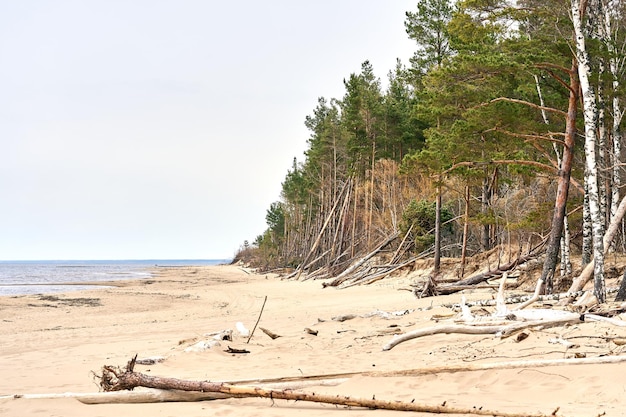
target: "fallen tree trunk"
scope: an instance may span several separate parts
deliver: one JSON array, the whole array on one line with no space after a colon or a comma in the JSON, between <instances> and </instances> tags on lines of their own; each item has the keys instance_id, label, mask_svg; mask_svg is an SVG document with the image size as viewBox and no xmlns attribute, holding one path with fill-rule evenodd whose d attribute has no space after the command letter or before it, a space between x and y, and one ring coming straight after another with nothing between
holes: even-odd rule
<instances>
[{"instance_id":1,"label":"fallen tree trunk","mask_svg":"<svg viewBox=\"0 0 626 417\"><path fill-rule=\"evenodd\" d=\"M131 390L138 387L154 388L164 390L195 391L203 393L218 393L225 394L229 397L251 397L313 402L373 409L384 409L400 411L410 411L443 414L468 414L509 417L546 417L556 414L526 413L506 413L478 408L463 409L444 405L428 405L411 402L387 401L383 400L359 398L337 395L330 395L293 391L289 389L280 390L205 381L191 381L172 378L155 377L132 371L133 361L131 361L125 372L120 372L111 366L104 366L101 381L101 387L107 391Z\"/></svg>"},{"instance_id":2,"label":"fallen tree trunk","mask_svg":"<svg viewBox=\"0 0 626 417\"><path fill-rule=\"evenodd\" d=\"M414 369L390 371L373 371L330 374L235 381L229 384L256 384L265 387L297 389L309 386L334 386L348 381L350 377L358 376L382 378L387 377L409 377L447 373L467 372L504 369L535 368L553 366L568 366L598 364L612 364L626 362L626 355L621 356L608 356L562 359L523 360L420 368ZM17 394L0 396L0 400L15 399L47 399L74 398L86 404L125 403L138 403L201 401L215 399L228 398L227 394L186 391L149 389L140 391L118 391L91 393L77 393Z\"/></svg>"},{"instance_id":3,"label":"fallen tree trunk","mask_svg":"<svg viewBox=\"0 0 626 417\"><path fill-rule=\"evenodd\" d=\"M604 253L606 254L610 248L612 242L621 224L622 219L626 213L626 196L622 198L616 213L612 219L603 237ZM588 264L586 265L581 273L573 282L568 291L570 293L581 291L585 285L592 277L594 269L594 262L593 260ZM563 305L571 302L571 299L562 300Z\"/></svg>"},{"instance_id":4,"label":"fallen tree trunk","mask_svg":"<svg viewBox=\"0 0 626 417\"><path fill-rule=\"evenodd\" d=\"M322 284L324 287L333 286L337 286L349 279L348 275L361 266L370 259L380 252L381 250L398 237L399 233L395 232L389 236L372 251L338 275L332 282Z\"/></svg>"},{"instance_id":5,"label":"fallen tree trunk","mask_svg":"<svg viewBox=\"0 0 626 417\"><path fill-rule=\"evenodd\" d=\"M407 266L416 261L418 257L414 257L400 264L394 265L390 265L386 270L382 272L378 272L371 275L367 275L356 280L354 280L348 283L344 282L338 288L342 289L358 285L368 285L384 278L397 270Z\"/></svg>"},{"instance_id":6,"label":"fallen tree trunk","mask_svg":"<svg viewBox=\"0 0 626 417\"><path fill-rule=\"evenodd\" d=\"M539 256L536 252L537 248L526 255L520 257L509 263L499 267L495 270L482 273L460 280L448 285L437 286L436 290L439 295L448 295L460 291L459 288L479 284L490 279L501 277L503 273L513 270L514 268Z\"/></svg>"},{"instance_id":7,"label":"fallen tree trunk","mask_svg":"<svg viewBox=\"0 0 626 417\"><path fill-rule=\"evenodd\" d=\"M334 213L340 201L340 198L343 194L347 187L350 182L346 182L343 186L340 192L321 229L318 234L316 239L303 261L297 269L296 281L298 280L301 274L308 262L311 257L315 252L321 240L326 229L334 215Z\"/></svg>"},{"instance_id":8,"label":"fallen tree trunk","mask_svg":"<svg viewBox=\"0 0 626 417\"><path fill-rule=\"evenodd\" d=\"M584 290L576 293L560 293L540 296L534 301L543 301L558 300L568 298L577 298L584 294ZM527 301L534 297L534 295L514 295L509 297L505 298L505 304L518 304ZM496 299L484 299L465 302L468 307L476 306L496 306ZM454 308L458 308L461 306L457 303L450 303L448 304L442 304L443 307ZM481 287L467 287L476 289Z\"/></svg>"},{"instance_id":9,"label":"fallen tree trunk","mask_svg":"<svg viewBox=\"0 0 626 417\"><path fill-rule=\"evenodd\" d=\"M0 396L0 400L5 399L50 399L73 398L85 404L117 404L140 403L177 402L193 402L220 399L228 398L227 395L220 393L150 389L152 390L132 391L125 391L86 393L36 394L18 394L7 396Z\"/></svg>"},{"instance_id":10,"label":"fallen tree trunk","mask_svg":"<svg viewBox=\"0 0 626 417\"><path fill-rule=\"evenodd\" d=\"M498 362L473 364L469 364L435 367L424 368L409 370L389 372L367 372L362 374L363 376L394 377L406 377L428 375L435 375L445 373L469 372L490 370L507 369L532 368L540 368L550 366L568 366L579 365L602 364L612 364L626 362L626 355L621 356L607 356L561 359L522 360Z\"/></svg>"}]
</instances>

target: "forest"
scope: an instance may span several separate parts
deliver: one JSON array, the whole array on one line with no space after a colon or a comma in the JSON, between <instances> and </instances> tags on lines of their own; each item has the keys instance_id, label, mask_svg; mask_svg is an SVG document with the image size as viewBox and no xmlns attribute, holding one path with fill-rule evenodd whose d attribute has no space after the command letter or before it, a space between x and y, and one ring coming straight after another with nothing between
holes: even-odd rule
<instances>
[{"instance_id":1,"label":"forest","mask_svg":"<svg viewBox=\"0 0 626 417\"><path fill-rule=\"evenodd\" d=\"M606 273L612 255L626 252L623 143L626 4L618 0L418 0L415 10L407 11L404 23L407 36L415 42L415 53L408 63L398 62L386 76L385 89L370 62L364 60L359 71L344 78L345 94L340 98L320 98L305 123L310 133L303 162L295 159L283 182L281 197L266 210L267 229L251 243L245 242L235 257L265 271L281 270L294 279L325 279L324 285L341 286L372 283L427 258L433 270L420 295L440 294L497 277L531 260L540 264L536 293L577 292L590 280L598 302L607 301ZM467 259L492 251L509 254L487 273L473 274ZM453 268L454 282L439 281L443 268Z\"/></svg>"}]
</instances>

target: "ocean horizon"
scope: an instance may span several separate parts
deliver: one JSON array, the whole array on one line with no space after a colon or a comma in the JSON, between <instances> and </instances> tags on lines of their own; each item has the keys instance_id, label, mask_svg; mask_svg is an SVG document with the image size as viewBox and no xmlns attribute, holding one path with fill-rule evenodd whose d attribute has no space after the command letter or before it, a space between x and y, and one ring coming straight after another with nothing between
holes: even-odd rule
<instances>
[{"instance_id":1,"label":"ocean horizon","mask_svg":"<svg viewBox=\"0 0 626 417\"><path fill-rule=\"evenodd\" d=\"M12 296L55 293L93 288L98 282L137 279L151 278L150 268L169 267L202 266L230 263L232 259L126 259L124 260L0 260L0 296ZM90 283L88 285L68 284L69 283Z\"/></svg>"}]
</instances>

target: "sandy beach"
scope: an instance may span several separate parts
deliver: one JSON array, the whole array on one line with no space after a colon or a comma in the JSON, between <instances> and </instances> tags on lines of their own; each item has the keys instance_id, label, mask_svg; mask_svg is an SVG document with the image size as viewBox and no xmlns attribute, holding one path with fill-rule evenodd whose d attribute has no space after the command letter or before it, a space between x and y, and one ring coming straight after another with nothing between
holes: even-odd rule
<instances>
[{"instance_id":1,"label":"sandy beach","mask_svg":"<svg viewBox=\"0 0 626 417\"><path fill-rule=\"evenodd\" d=\"M135 370L149 375L201 381L230 381L354 373L338 386L308 386L305 391L464 408L480 408L509 413L552 413L557 407L559 416L622 416L626 384L622 374L626 364L544 366L413 375L403 375L400 371L455 365L466 366L514 361L621 355L624 348L613 341L626 335L626 329L597 321L530 331L527 338L518 342L512 337L500 339L490 335L440 334L407 341L386 352L381 349L395 334L450 323L457 313L444 305L460 302L460 294L418 299L410 291L411 275L391 278L369 285L343 289L323 288L320 281L285 281L274 275L255 274L238 266L221 266L160 268L152 279L125 282L119 286L58 294L0 297L0 395L98 392L98 385L92 373L99 373L103 365L124 366L136 353L139 358L164 357L161 363L136 366ZM402 412L259 398L235 398L198 402L85 405L72 398L44 399L8 398L0 399L0 415L5 416L239 416L393 416ZM232 341L225 340L205 351L189 351L192 345L212 338L209 334L232 329ZM267 296L259 324L250 341L236 330L239 321L251 332ZM465 294L469 299L494 298L491 289ZM574 347L550 342L557 338L568 339ZM493 307L473 307L474 313L491 312ZM249 350L244 354L227 353L228 348ZM271 339L261 327L281 336Z\"/></svg>"}]
</instances>

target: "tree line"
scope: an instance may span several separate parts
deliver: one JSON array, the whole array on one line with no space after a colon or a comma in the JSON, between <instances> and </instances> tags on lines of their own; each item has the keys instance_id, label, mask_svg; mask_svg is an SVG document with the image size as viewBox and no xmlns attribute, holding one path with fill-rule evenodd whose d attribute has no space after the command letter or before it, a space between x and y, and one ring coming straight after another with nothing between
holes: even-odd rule
<instances>
[{"instance_id":1,"label":"tree line","mask_svg":"<svg viewBox=\"0 0 626 417\"><path fill-rule=\"evenodd\" d=\"M582 255L582 266L593 264L594 293L601 302L606 300L604 256L609 251L624 252L626 248L620 210L623 194L623 131L626 30L625 4L617 0L459 0L419 0L415 10L406 12L405 27L408 37L415 41L415 53L407 64L399 60L387 75L385 89L369 61L362 62L360 71L344 79L345 94L340 98L320 98L305 123L311 134L303 162L295 159L282 184L281 197L267 209L267 230L250 245L244 245L236 257L252 256L256 266L268 269L288 267L314 278L338 277L369 254L386 253L387 266L404 265L421 257L433 257L434 276L438 275L440 257L459 257L457 273L460 280L466 275L466 257L502 245L515 246L527 254L540 247L545 255L540 282L542 292L551 293L564 283L575 286L570 255L573 251ZM604 242L609 225L617 232L610 242Z\"/></svg>"}]
</instances>

